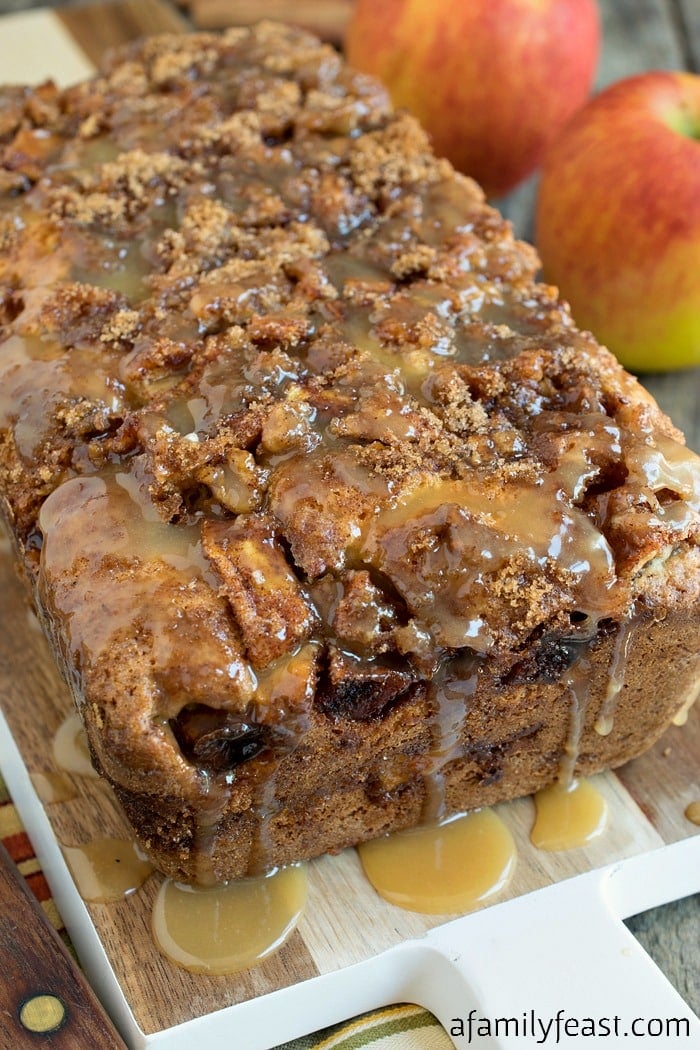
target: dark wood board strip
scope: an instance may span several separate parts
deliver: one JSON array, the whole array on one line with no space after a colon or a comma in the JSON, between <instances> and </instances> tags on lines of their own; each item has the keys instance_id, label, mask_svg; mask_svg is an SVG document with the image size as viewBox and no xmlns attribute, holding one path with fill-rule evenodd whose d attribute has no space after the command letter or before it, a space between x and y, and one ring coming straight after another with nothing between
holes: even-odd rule
<instances>
[{"instance_id":1,"label":"dark wood board strip","mask_svg":"<svg viewBox=\"0 0 700 1050\"><path fill-rule=\"evenodd\" d=\"M94 64L98 65L104 53L110 49L147 34L169 32L184 32L190 27L187 21L167 0L125 0L119 2L60 8L55 14L69 33Z\"/></svg>"}]
</instances>

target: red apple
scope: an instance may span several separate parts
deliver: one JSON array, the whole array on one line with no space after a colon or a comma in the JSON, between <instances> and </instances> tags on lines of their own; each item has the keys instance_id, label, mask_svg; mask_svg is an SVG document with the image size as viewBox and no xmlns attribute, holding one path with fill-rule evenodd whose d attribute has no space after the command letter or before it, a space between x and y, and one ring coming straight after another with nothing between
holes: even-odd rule
<instances>
[{"instance_id":1,"label":"red apple","mask_svg":"<svg viewBox=\"0 0 700 1050\"><path fill-rule=\"evenodd\" d=\"M355 0L344 43L349 62L360 70L378 76L389 90L395 105L409 109L430 133L437 153L450 159L456 168L478 180L490 197L500 197L535 170L547 142L589 97L598 57L600 38L599 14L594 0L405 0Z\"/></svg>"},{"instance_id":2,"label":"red apple","mask_svg":"<svg viewBox=\"0 0 700 1050\"><path fill-rule=\"evenodd\" d=\"M672 370L700 363L700 76L679 72L648 72L616 82L583 108L572 120L546 153L538 195L535 237L546 280L558 286L580 326L588 328L633 372Z\"/></svg>"}]
</instances>

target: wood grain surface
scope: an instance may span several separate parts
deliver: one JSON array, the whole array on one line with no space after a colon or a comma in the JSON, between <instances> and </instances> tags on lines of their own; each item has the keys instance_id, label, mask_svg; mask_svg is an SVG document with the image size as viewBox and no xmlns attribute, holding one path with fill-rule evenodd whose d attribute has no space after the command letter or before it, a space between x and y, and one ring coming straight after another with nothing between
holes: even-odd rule
<instances>
[{"instance_id":1,"label":"wood grain surface","mask_svg":"<svg viewBox=\"0 0 700 1050\"><path fill-rule=\"evenodd\" d=\"M345 26L352 7L352 0L190 0L182 5L188 10L195 27L207 29L233 24L250 25L263 17L294 23L315 33L324 40L337 44L342 41Z\"/></svg>"},{"instance_id":2,"label":"wood grain surface","mask_svg":"<svg viewBox=\"0 0 700 1050\"><path fill-rule=\"evenodd\" d=\"M98 64L103 54L111 48L140 36L160 32L182 32L189 28L187 21L171 4L163 0L121 0L117 3L92 4L63 8L57 12L57 17L94 64Z\"/></svg>"},{"instance_id":3,"label":"wood grain surface","mask_svg":"<svg viewBox=\"0 0 700 1050\"><path fill-rule=\"evenodd\" d=\"M294 936L281 952L260 966L235 977L199 978L175 967L157 953L150 934L150 912L160 879L154 875L139 892L119 904L87 906L107 955L142 1030L150 1033L314 976L347 967L440 924L446 917L424 917L384 904L368 886L354 850L323 859L310 865L310 897L307 912ZM595 778L610 805L611 819L608 832L585 848L562 854L538 853L528 841L534 810L530 798L497 809L512 830L519 850L515 876L501 900L573 875L699 833L683 814L688 803L700 798L697 767L700 750L700 710L695 707L685 728L672 727L656 747L618 773ZM0 553L0 697L15 739L30 773L52 772L51 739L72 705L12 567L8 551ZM607 0L601 2L606 40L598 85L642 68L688 66L698 55L697 0L673 3L662 0ZM133 0L83 8L62 5L55 18L94 62L104 49L146 32L188 28L182 13L165 0ZM104 835L126 836L129 832L110 790L97 780L74 778L78 798L47 807L47 813L58 842L74 846ZM700 451L700 369L682 374L645 377L644 382L687 436L690 445ZM521 235L529 230L535 179L501 204ZM27 40L27 63L31 69L32 40ZM683 34L692 27L692 39Z\"/></svg>"},{"instance_id":4,"label":"wood grain surface","mask_svg":"<svg viewBox=\"0 0 700 1050\"><path fill-rule=\"evenodd\" d=\"M81 971L77 967L57 933L53 930L4 847L0 844L0 944L2 948L2 979L0 983L0 1045L15 1050L40 1044L53 1050L93 1050L97 1045L102 1050L124 1050L125 1046Z\"/></svg>"}]
</instances>

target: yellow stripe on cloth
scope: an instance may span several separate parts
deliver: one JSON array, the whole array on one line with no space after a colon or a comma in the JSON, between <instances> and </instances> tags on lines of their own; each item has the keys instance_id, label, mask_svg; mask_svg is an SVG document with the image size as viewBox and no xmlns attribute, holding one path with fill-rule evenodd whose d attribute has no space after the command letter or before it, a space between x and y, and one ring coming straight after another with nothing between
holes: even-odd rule
<instances>
[{"instance_id":1,"label":"yellow stripe on cloth","mask_svg":"<svg viewBox=\"0 0 700 1050\"><path fill-rule=\"evenodd\" d=\"M46 900L41 902L41 907L50 923L58 931L62 931L64 927L62 919L52 897Z\"/></svg>"},{"instance_id":2,"label":"yellow stripe on cloth","mask_svg":"<svg viewBox=\"0 0 700 1050\"><path fill-rule=\"evenodd\" d=\"M24 831L24 829L16 809L11 803L10 805L6 799L0 810L0 839L8 838Z\"/></svg>"},{"instance_id":3,"label":"yellow stripe on cloth","mask_svg":"<svg viewBox=\"0 0 700 1050\"><path fill-rule=\"evenodd\" d=\"M19 873L26 878L26 877L41 871L41 866L38 859L34 856L26 860L21 861L16 864Z\"/></svg>"}]
</instances>

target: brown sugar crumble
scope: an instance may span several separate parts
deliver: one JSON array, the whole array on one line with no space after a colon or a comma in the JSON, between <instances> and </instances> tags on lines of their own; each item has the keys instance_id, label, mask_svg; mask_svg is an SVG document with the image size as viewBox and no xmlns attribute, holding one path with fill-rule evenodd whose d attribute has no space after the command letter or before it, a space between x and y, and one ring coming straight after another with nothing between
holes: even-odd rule
<instances>
[{"instance_id":1,"label":"brown sugar crumble","mask_svg":"<svg viewBox=\"0 0 700 1050\"><path fill-rule=\"evenodd\" d=\"M71 88L0 89L0 495L46 627L83 714L95 763L113 785L141 842L162 869L184 880L213 882L337 849L384 832L533 791L554 779L573 751L577 775L620 764L658 738L697 675L697 614L700 585L699 462L642 387L589 334L579 331L554 289L537 282L538 259L469 180L431 152L426 134L411 116L393 111L383 87L347 67L333 49L298 30L265 22L251 30L146 39L111 54L97 77ZM611 734L593 729L626 631L635 635ZM402 771L380 792L382 767Z\"/></svg>"}]
</instances>

